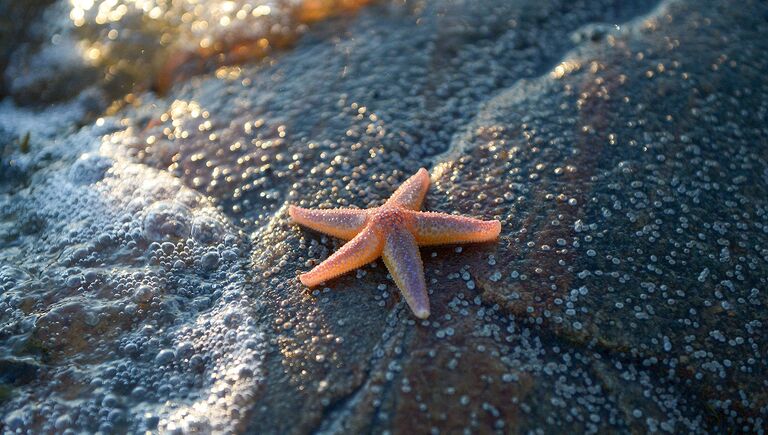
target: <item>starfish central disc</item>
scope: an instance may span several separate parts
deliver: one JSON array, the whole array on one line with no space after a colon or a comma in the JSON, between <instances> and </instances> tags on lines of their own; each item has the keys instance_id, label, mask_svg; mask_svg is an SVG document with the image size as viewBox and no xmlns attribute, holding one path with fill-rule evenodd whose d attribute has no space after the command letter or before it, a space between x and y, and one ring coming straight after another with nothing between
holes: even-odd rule
<instances>
[{"instance_id":1,"label":"starfish central disc","mask_svg":"<svg viewBox=\"0 0 768 435\"><path fill-rule=\"evenodd\" d=\"M401 227L412 228L413 219L409 219L410 217L405 210L401 210L400 207L387 205L371 210L369 217L370 224L378 231L389 232L396 228Z\"/></svg>"},{"instance_id":2,"label":"starfish central disc","mask_svg":"<svg viewBox=\"0 0 768 435\"><path fill-rule=\"evenodd\" d=\"M299 276L302 284L312 287L369 263L382 257L392 277L415 316L423 319L429 317L430 311L422 263L418 247L442 244L484 242L494 240L500 235L501 225L498 220L488 221L442 213L424 212L419 211L429 185L428 173L423 167L399 187L383 206L367 210L353 209L312 210L293 206L289 206L289 214L295 222L315 230L349 241L340 249L312 270Z\"/></svg>"}]
</instances>

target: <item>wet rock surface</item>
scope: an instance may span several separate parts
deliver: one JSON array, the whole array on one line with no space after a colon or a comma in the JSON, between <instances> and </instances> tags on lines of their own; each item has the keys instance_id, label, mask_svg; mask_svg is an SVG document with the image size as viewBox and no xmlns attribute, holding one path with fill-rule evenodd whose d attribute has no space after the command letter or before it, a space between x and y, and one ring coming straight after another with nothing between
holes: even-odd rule
<instances>
[{"instance_id":1,"label":"wet rock surface","mask_svg":"<svg viewBox=\"0 0 768 435\"><path fill-rule=\"evenodd\" d=\"M208 63L160 96L139 89L109 114L94 120L87 100L103 98L104 78L43 112L16 106L49 91L33 83L0 110L0 306L0 418L10 432L257 431L264 433L453 432L584 432L627 431L708 432L761 430L768 415L765 373L768 261L768 82L764 80L768 7L749 1L736 10L727 1L568 2L540 1L378 4L341 19L314 24L289 50L255 63ZM412 317L380 261L309 291L295 277L327 257L342 242L290 225L286 207L376 206L421 165L431 170L432 184L424 208L503 221L499 243L422 249L433 314L424 322ZM98 11L77 3L69 38L97 41L105 34L158 35L152 9L136 12L143 19L97 23ZM211 38L218 50L239 60L237 28L196 35L194 25L177 23L177 32ZM112 40L116 65L135 50L120 36ZM303 23L328 15L305 1ZM162 10L163 20L173 22L173 10ZM173 57L166 53L151 61L162 63Z\"/></svg>"}]
</instances>

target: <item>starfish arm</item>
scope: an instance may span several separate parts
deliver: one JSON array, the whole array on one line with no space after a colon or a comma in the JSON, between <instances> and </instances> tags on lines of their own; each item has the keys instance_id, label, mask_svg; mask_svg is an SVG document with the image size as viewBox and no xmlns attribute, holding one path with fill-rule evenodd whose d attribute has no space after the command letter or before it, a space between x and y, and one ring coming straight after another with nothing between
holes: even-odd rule
<instances>
[{"instance_id":1,"label":"starfish arm","mask_svg":"<svg viewBox=\"0 0 768 435\"><path fill-rule=\"evenodd\" d=\"M389 204L395 204L413 210L418 210L420 209L430 183L429 175L426 169L421 168L416 174L412 176L401 185L390 198L387 202Z\"/></svg>"},{"instance_id":2,"label":"starfish arm","mask_svg":"<svg viewBox=\"0 0 768 435\"><path fill-rule=\"evenodd\" d=\"M302 283L309 287L313 287L325 281L329 280L373 261L380 256L384 245L384 238L371 227L367 227L351 240L344 245L336 252L310 271L304 274L299 277Z\"/></svg>"},{"instance_id":3,"label":"starfish arm","mask_svg":"<svg viewBox=\"0 0 768 435\"><path fill-rule=\"evenodd\" d=\"M289 214L294 222L323 233L345 240L351 240L358 233L362 230L365 225L368 213L364 210L352 209L334 209L316 210L306 209L291 205L289 208Z\"/></svg>"},{"instance_id":4,"label":"starfish arm","mask_svg":"<svg viewBox=\"0 0 768 435\"><path fill-rule=\"evenodd\" d=\"M429 303L424 275L423 266L418 247L412 234L404 228L396 228L387 234L382 255L384 261L395 282L415 316L425 320L430 314Z\"/></svg>"},{"instance_id":5,"label":"starfish arm","mask_svg":"<svg viewBox=\"0 0 768 435\"><path fill-rule=\"evenodd\" d=\"M498 220L488 221L472 218L442 213L426 212L413 212L414 222L413 232L417 242L421 246L460 243L484 242L494 240L500 235L501 224Z\"/></svg>"}]
</instances>

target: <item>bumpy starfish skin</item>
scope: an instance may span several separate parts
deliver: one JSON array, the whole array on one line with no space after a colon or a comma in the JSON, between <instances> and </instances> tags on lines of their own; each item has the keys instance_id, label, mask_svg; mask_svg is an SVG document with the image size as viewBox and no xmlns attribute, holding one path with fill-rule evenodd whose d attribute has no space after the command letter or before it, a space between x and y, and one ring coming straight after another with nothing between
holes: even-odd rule
<instances>
[{"instance_id":1,"label":"bumpy starfish skin","mask_svg":"<svg viewBox=\"0 0 768 435\"><path fill-rule=\"evenodd\" d=\"M492 241L499 236L501 225L498 220L488 221L442 213L419 211L430 183L428 172L422 167L417 173L402 184L384 205L367 210L347 209L312 210L290 205L289 213L294 222L329 235L350 241L340 249L312 270L298 277L305 286L312 287L369 263L381 256L396 284L416 317L426 319L430 312L423 267L418 247L432 245Z\"/></svg>"}]
</instances>

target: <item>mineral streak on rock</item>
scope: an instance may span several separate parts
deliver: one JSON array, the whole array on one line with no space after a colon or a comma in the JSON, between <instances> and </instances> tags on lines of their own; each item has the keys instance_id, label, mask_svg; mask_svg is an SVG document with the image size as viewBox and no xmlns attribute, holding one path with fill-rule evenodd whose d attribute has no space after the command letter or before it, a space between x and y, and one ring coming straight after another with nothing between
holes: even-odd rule
<instances>
[{"instance_id":1,"label":"mineral streak on rock","mask_svg":"<svg viewBox=\"0 0 768 435\"><path fill-rule=\"evenodd\" d=\"M335 433L433 431L508 432L757 432L768 419L765 372L768 258L768 160L767 7L764 2L692 1L484 1L381 3L339 22L315 22L292 47L270 61L220 68L202 64L204 73L171 87L166 97L135 91L127 106L83 126L88 99L73 82L70 99L38 113L0 102L0 181L0 368L0 417L4 430L37 432L240 431L271 433ZM427 322L413 319L380 261L311 291L295 278L339 248L341 240L296 230L289 222L288 204L317 208L380 206L401 182L423 165L430 170L432 186L425 208L503 221L499 245L425 248L421 251L433 310ZM99 7L83 8L83 26L57 35L56 19L75 22L54 6L43 12L37 37L48 41L87 38L113 48L101 61L119 70L133 41L154 41L165 31L150 26L169 11L127 4L121 19L96 23ZM30 64L23 47L4 74L7 80ZM11 146L37 125L27 154ZM42 91L19 76L14 96ZM64 55L37 76L50 78L69 58ZM184 23L167 26L174 35L192 27ZM86 85L105 86L110 79L98 79Z\"/></svg>"}]
</instances>

